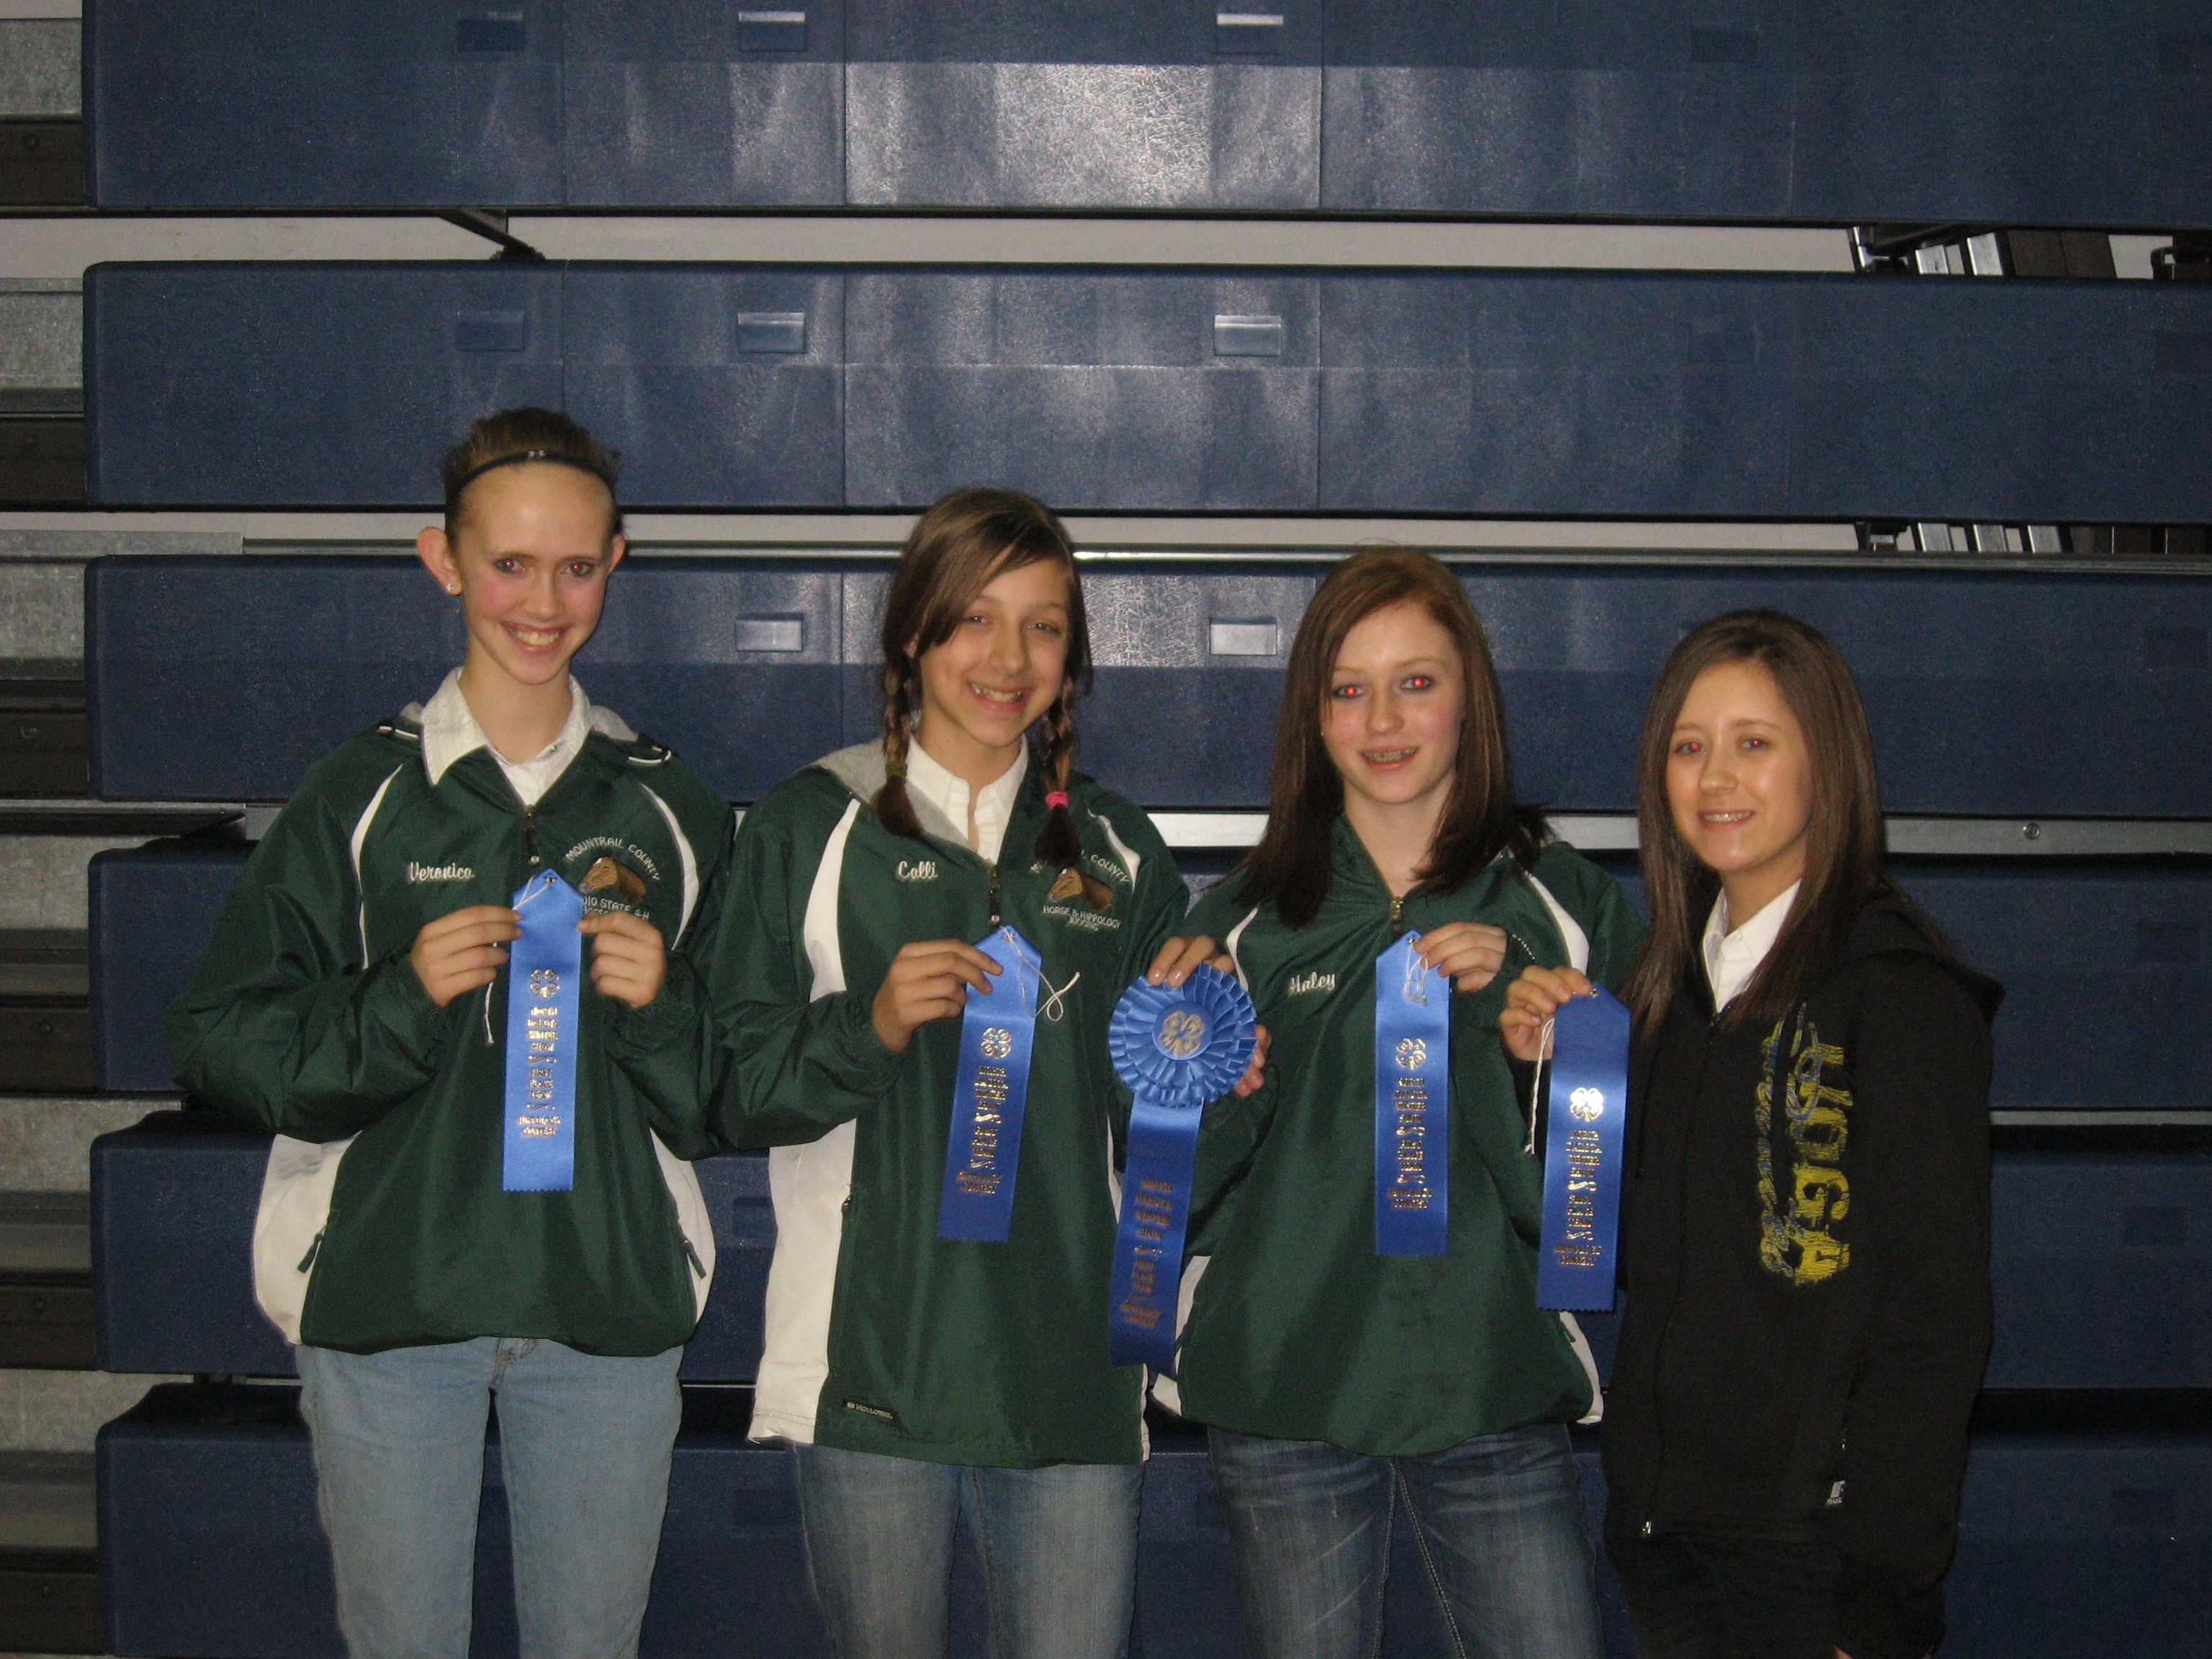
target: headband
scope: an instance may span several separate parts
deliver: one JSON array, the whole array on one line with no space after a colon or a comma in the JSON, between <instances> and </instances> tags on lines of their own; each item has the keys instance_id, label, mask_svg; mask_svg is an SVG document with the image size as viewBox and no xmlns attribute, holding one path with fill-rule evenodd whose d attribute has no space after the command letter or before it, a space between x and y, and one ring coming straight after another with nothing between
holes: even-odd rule
<instances>
[{"instance_id":1,"label":"headband","mask_svg":"<svg viewBox=\"0 0 2212 1659\"><path fill-rule=\"evenodd\" d=\"M570 467L599 479L613 493L616 479L589 462L564 453L540 448L509 453L481 464L454 481L447 490L447 506L451 510L468 485L491 471L512 465L532 462L549 462Z\"/></svg>"}]
</instances>

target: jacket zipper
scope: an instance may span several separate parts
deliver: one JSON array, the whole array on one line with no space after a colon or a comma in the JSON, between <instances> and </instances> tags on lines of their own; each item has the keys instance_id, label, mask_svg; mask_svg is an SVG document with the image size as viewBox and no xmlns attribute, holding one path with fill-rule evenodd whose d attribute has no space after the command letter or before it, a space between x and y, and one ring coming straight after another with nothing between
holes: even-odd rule
<instances>
[{"instance_id":1,"label":"jacket zipper","mask_svg":"<svg viewBox=\"0 0 2212 1659\"><path fill-rule=\"evenodd\" d=\"M1399 923L1406 896L1401 895L1392 896L1389 908L1389 923L1395 928Z\"/></svg>"},{"instance_id":2,"label":"jacket zipper","mask_svg":"<svg viewBox=\"0 0 2212 1659\"><path fill-rule=\"evenodd\" d=\"M1690 1121L1684 1126L1686 1142L1677 1165L1676 1211L1678 1218L1686 1212L1690 1139L1693 1134L1698 1108L1702 1106L1714 1032L1719 1022L1718 1010L1709 1021L1701 1051L1699 1069ZM1662 1499L1668 1440L1662 1389L1654 1388L1654 1413L1656 1423L1658 1447L1649 1501L1654 1512ZM1664 1357L1680 1300L1683 1264L1678 1254L1667 1314L1654 1353L1655 1381L1665 1376ZM1642 1535L1651 1536L1656 1513L1648 1513L1641 1526Z\"/></svg>"},{"instance_id":3,"label":"jacket zipper","mask_svg":"<svg viewBox=\"0 0 2212 1659\"><path fill-rule=\"evenodd\" d=\"M696 1277L703 1279L707 1275L707 1271L700 1256L688 1237L682 1237L684 1253L689 1260Z\"/></svg>"}]
</instances>

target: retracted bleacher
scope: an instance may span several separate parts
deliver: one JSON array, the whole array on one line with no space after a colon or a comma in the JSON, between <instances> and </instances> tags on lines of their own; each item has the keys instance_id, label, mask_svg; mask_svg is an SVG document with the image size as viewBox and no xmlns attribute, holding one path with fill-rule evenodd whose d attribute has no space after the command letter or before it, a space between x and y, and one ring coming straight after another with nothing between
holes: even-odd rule
<instances>
[{"instance_id":1,"label":"retracted bleacher","mask_svg":"<svg viewBox=\"0 0 2212 1659\"><path fill-rule=\"evenodd\" d=\"M1854 663L1881 757L1885 807L1896 813L2173 819L2212 816L2212 589L2197 575L1880 568L1721 572L1704 568L1494 563L1467 566L1463 579L1489 629L1507 697L1522 788L1557 811L1623 811L1632 807L1634 744L1650 678L1685 627L1739 605L1778 605L1827 630ZM314 758L434 689L462 647L458 617L411 556L109 557L89 568L87 617L93 790L112 799L281 801ZM614 577L604 623L578 671L594 696L680 752L730 799L748 802L821 753L880 732L875 621L884 580L878 562L639 556ZM1095 568L1085 579L1099 672L1083 723L1085 765L1147 806L1227 809L1265 804L1267 732L1289 646L1316 580L1312 568L1254 559L1231 568L1166 560Z\"/></svg>"},{"instance_id":2,"label":"retracted bleacher","mask_svg":"<svg viewBox=\"0 0 2212 1659\"><path fill-rule=\"evenodd\" d=\"M1026 487L1066 512L2163 524L2212 522L2212 287L1640 272L542 263L106 265L87 274L85 368L91 499L103 507L435 507L428 461L477 415L525 400L567 408L627 454L626 501L672 510L903 509L975 481ZM1441 0L989 0L273 5L87 3L85 101L92 200L118 209L1079 210L2175 228L2207 223L2212 10L2199 0L1686 6ZM1468 562L1461 571L1498 647L1523 790L1573 823L1628 808L1633 732L1652 672L1686 624L1737 604L1778 604L1833 635L1866 689L1907 885L2009 995L1998 1023L1995 1393L1969 1479L1946 1655L2209 1653L2212 1158L2161 1127L2212 1114L2203 1012L2212 1001L2212 580L2201 568L1736 560L1708 552L1672 562ZM257 1659L338 1651L289 1354L252 1305L246 1255L264 1142L186 1109L105 1139L94 1156L101 1363L263 1380L161 1389L101 1437L103 1580L112 1654ZM463 644L450 610L409 559L302 551L231 559L99 560L87 587L93 792L113 800L277 803L316 756L434 686ZM624 569L579 677L743 804L820 752L879 729L872 647L883 557L653 557ZM1267 728L1315 565L1261 556L1101 561L1085 573L1100 669L1081 763L1184 827L1178 845L1264 800ZM646 1652L814 1654L787 1458L742 1440L773 1224L757 1158L702 1165L723 1263L690 1378ZM209 839L101 855L92 872L94 1015L106 1087L169 1091L159 1016L189 974L246 847ZM1239 1640L1221 1516L1192 1438L1155 1438L1133 1652L1226 1655ZM513 1650L496 1458L489 1459L477 1621L484 1652ZM1401 1549L1386 1651L1441 1655L1415 1561Z\"/></svg>"},{"instance_id":3,"label":"retracted bleacher","mask_svg":"<svg viewBox=\"0 0 2212 1659\"><path fill-rule=\"evenodd\" d=\"M1682 624L1733 605L1780 603L1831 629L1858 665L1881 741L1892 804L1922 815L1987 812L2003 802L2051 818L2100 805L2174 820L2212 816L2203 641L2212 586L2196 575L1869 568L1765 571L1480 564L1462 572L1492 630L1524 771L1571 814L1625 808L1635 703ZM434 683L459 644L443 602L412 559L305 556L108 558L90 568L88 617L97 787L113 794L276 799L310 758ZM2212 1109L2212 1067L2159 1047L2155 1034L2212 1000L2212 872L2197 866L1990 859L1907 863L1904 878L1973 959L2006 980L2014 1002L1999 1027L1998 1108L2125 1117L2150 1107ZM871 620L883 586L880 561L642 558L617 579L604 629L579 671L598 695L692 752L740 800L826 748L876 729ZM2157 1390L2212 1388L2210 1157L2123 1151L2002 1153L1996 1176L1997 1389ZM1224 765L1220 708L1266 713L1314 578L1309 568L1253 562L1235 570L1170 561L1087 574L1103 666L1085 728L1130 754L1090 758L1117 781L1138 769L1144 800L1182 809L1252 806L1263 793L1255 744ZM100 1143L94 1158L102 1363L121 1370L274 1376L291 1370L283 1346L252 1309L246 1256L265 1140L167 1112ZM108 1087L167 1088L157 1022L201 949L245 848L160 847L101 854L93 867L96 1012ZM713 1304L685 1370L694 1382L743 1382L758 1353L759 1299L774 1230L759 1159L728 1157L702 1166L724 1256ZM2011 1438L1976 1480L2032 1480L2039 1448L2076 1466L2145 1455L2136 1440ZM150 1482L189 1416L190 1401L113 1431L113 1480ZM1974 1500L1996 1529L1978 1561L2011 1563L2057 1539L2024 1540L2002 1505ZM307 647L338 636L420 642L367 663ZM142 1521L126 1537L132 1560L160 1561L174 1533ZM168 1650L173 1625L129 1625L140 1651ZM204 1449L194 1480L225 1478ZM749 1456L728 1442L702 1468ZM2049 750L2079 732L2056 769Z\"/></svg>"},{"instance_id":4,"label":"retracted bleacher","mask_svg":"<svg viewBox=\"0 0 2212 1659\"><path fill-rule=\"evenodd\" d=\"M838 206L1553 216L1759 222L1986 221L2034 225L2203 225L2212 138L2197 116L2212 64L2212 29L2200 7L2114 0L1881 0L1841 9L1786 0L1561 6L1531 0L1477 7L1446 0L1122 0L952 6L938 0L795 0L749 9L712 0L289 7L264 0L130 4L87 6L85 100L91 199L105 208L780 208Z\"/></svg>"},{"instance_id":5,"label":"retracted bleacher","mask_svg":"<svg viewBox=\"0 0 2212 1659\"><path fill-rule=\"evenodd\" d=\"M1307 512L2115 522L2212 520L2212 287L2084 282L1924 283L1838 276L1561 271L1394 272L1060 268L1014 270L432 263L411 264L95 264L85 280L89 499L98 507L426 507L436 498L425 459L484 410L527 400L562 406L633 457L625 498L636 507L914 507L978 477L1030 489L1064 511Z\"/></svg>"}]
</instances>

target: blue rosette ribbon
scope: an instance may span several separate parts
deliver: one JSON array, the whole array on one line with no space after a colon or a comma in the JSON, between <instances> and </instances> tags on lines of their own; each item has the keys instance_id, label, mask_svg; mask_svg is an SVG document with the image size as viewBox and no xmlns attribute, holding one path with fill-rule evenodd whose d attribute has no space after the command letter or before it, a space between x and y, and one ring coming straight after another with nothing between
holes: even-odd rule
<instances>
[{"instance_id":1,"label":"blue rosette ribbon","mask_svg":"<svg viewBox=\"0 0 2212 1659\"><path fill-rule=\"evenodd\" d=\"M1256 1016L1250 999L1234 976L1202 965L1179 988L1150 985L1140 978L1121 997L1109 1027L1109 1047L1116 1071L1133 1096L1109 1304L1109 1348L1113 1364L1142 1363L1171 1376L1176 1369L1176 1316L1199 1131L1204 1106L1230 1091L1244 1073L1255 1048Z\"/></svg>"}]
</instances>

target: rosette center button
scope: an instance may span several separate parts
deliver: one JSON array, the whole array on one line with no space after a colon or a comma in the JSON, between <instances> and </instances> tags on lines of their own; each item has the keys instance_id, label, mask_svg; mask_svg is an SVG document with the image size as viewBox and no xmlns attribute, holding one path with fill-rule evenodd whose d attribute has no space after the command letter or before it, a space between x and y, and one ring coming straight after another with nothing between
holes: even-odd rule
<instances>
[{"instance_id":1,"label":"rosette center button","mask_svg":"<svg viewBox=\"0 0 2212 1659\"><path fill-rule=\"evenodd\" d=\"M1184 1006L1170 1011L1156 1027L1154 1042L1164 1054L1176 1060L1188 1060L1202 1052L1208 1036L1208 1023L1198 1010Z\"/></svg>"}]
</instances>

